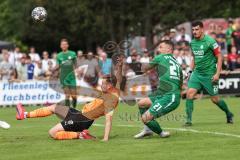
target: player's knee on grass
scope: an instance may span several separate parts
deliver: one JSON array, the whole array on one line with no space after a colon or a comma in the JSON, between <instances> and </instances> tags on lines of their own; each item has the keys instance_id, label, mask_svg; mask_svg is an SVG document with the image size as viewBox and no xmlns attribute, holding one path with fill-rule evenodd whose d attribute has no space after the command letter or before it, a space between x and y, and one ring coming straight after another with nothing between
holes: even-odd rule
<instances>
[{"instance_id":1,"label":"player's knee on grass","mask_svg":"<svg viewBox=\"0 0 240 160\"><path fill-rule=\"evenodd\" d=\"M145 124L152 120L154 118L152 114L151 116L151 113L148 111L147 111L142 115L141 119L142 117L142 122Z\"/></svg>"},{"instance_id":2,"label":"player's knee on grass","mask_svg":"<svg viewBox=\"0 0 240 160\"><path fill-rule=\"evenodd\" d=\"M53 128L48 131L50 132L48 132L50 137L55 139L56 137L56 133L58 132L55 132Z\"/></svg>"},{"instance_id":3,"label":"player's knee on grass","mask_svg":"<svg viewBox=\"0 0 240 160\"><path fill-rule=\"evenodd\" d=\"M57 132L64 131L64 129L61 124L62 123L58 123L58 124L54 126L54 127L50 129L48 133L49 133L50 137L56 139L56 136Z\"/></svg>"},{"instance_id":4,"label":"player's knee on grass","mask_svg":"<svg viewBox=\"0 0 240 160\"><path fill-rule=\"evenodd\" d=\"M216 104L219 102L219 97L217 96L213 96L212 98L211 96L211 101Z\"/></svg>"}]
</instances>

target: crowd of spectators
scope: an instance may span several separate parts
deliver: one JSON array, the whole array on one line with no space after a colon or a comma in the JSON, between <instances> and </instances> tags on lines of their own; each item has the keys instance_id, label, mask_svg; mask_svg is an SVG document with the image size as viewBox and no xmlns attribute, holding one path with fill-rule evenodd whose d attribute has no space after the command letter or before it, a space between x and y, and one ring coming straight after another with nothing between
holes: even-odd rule
<instances>
[{"instance_id":1,"label":"crowd of spectators","mask_svg":"<svg viewBox=\"0 0 240 160\"><path fill-rule=\"evenodd\" d=\"M40 54L36 52L34 47L30 47L29 53L22 53L17 46L14 51L10 51L3 49L0 55L0 80L10 80L49 79L54 73L51 72L52 68L56 66L56 59L57 53L55 52L50 54L46 51L44 51ZM227 70L231 71L240 70L240 21L228 20L228 28L224 30L222 26L216 25L205 32L214 38L215 38L220 47L222 53L224 57L223 70ZM90 66L85 69L81 68L76 70L76 75L80 80L83 76L86 81L94 85L96 85L98 77L109 75L111 73L112 63L111 59L105 51L98 47L96 53L79 51L77 53L77 66ZM182 67L185 75L190 69L191 55L191 51L189 46L192 36L186 33L186 29L182 27L180 28L173 28L166 32L161 38L161 40L170 40L174 43L175 47L173 52L174 56ZM143 49L141 53L138 53L136 49L132 48L130 50L130 55L126 56L126 66L124 71L125 77L130 77L141 74L144 68L151 60L157 52L155 51L148 51L147 49Z\"/></svg>"},{"instance_id":2,"label":"crowd of spectators","mask_svg":"<svg viewBox=\"0 0 240 160\"><path fill-rule=\"evenodd\" d=\"M51 74L50 70L56 65L56 57L57 53L52 53L52 57L50 59L49 54L46 50L42 53L42 57L41 59L40 54L36 53L34 47L31 47L29 53L21 53L20 49L17 46L13 51L9 51L5 49L3 49L1 54L0 55L0 76L1 80L21 80L40 79L44 79L50 76Z\"/></svg>"}]
</instances>

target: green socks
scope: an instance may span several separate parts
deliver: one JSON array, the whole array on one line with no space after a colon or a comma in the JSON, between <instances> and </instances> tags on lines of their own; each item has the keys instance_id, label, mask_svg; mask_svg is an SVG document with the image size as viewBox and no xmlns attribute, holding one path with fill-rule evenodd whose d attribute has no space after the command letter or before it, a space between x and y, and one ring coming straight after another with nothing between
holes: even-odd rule
<instances>
[{"instance_id":1,"label":"green socks","mask_svg":"<svg viewBox=\"0 0 240 160\"><path fill-rule=\"evenodd\" d=\"M193 106L193 100L191 99L187 99L186 102L186 110L187 118L187 122L190 123L192 122L192 118ZM231 115L231 113L228 108L227 104L222 100L219 100L216 104L219 108L225 112L227 116Z\"/></svg>"},{"instance_id":2,"label":"green socks","mask_svg":"<svg viewBox=\"0 0 240 160\"><path fill-rule=\"evenodd\" d=\"M72 99L72 104L73 108L76 108L77 103L77 99L75 98Z\"/></svg>"},{"instance_id":3,"label":"green socks","mask_svg":"<svg viewBox=\"0 0 240 160\"><path fill-rule=\"evenodd\" d=\"M72 98L72 103L71 101L72 105L72 107L75 108L76 108L77 103L77 99L76 98ZM65 106L66 106L70 107L71 104L70 104L70 100L69 99L65 99Z\"/></svg>"},{"instance_id":4,"label":"green socks","mask_svg":"<svg viewBox=\"0 0 240 160\"><path fill-rule=\"evenodd\" d=\"M156 120L152 120L148 122L144 125L147 125L151 130L157 134L159 134L163 131L162 130L159 124Z\"/></svg>"},{"instance_id":5,"label":"green socks","mask_svg":"<svg viewBox=\"0 0 240 160\"><path fill-rule=\"evenodd\" d=\"M231 112L229 110L227 104L223 101L225 100L219 100L216 104L219 108L225 112L227 116L231 114Z\"/></svg>"},{"instance_id":6,"label":"green socks","mask_svg":"<svg viewBox=\"0 0 240 160\"><path fill-rule=\"evenodd\" d=\"M145 124L148 128L149 126L149 130L150 129L157 134L159 134L163 131L162 130L160 126L156 120L153 120L149 121L149 122ZM139 108L140 114L142 115L149 109L146 108Z\"/></svg>"},{"instance_id":7,"label":"green socks","mask_svg":"<svg viewBox=\"0 0 240 160\"><path fill-rule=\"evenodd\" d=\"M139 108L139 111L142 116L148 109L146 108Z\"/></svg>"},{"instance_id":8,"label":"green socks","mask_svg":"<svg viewBox=\"0 0 240 160\"><path fill-rule=\"evenodd\" d=\"M192 118L193 106L193 100L191 99L187 99L186 102L186 110L187 118L187 122L190 123L192 122Z\"/></svg>"},{"instance_id":9,"label":"green socks","mask_svg":"<svg viewBox=\"0 0 240 160\"><path fill-rule=\"evenodd\" d=\"M65 99L65 106L71 107L70 106L70 100L69 99Z\"/></svg>"}]
</instances>

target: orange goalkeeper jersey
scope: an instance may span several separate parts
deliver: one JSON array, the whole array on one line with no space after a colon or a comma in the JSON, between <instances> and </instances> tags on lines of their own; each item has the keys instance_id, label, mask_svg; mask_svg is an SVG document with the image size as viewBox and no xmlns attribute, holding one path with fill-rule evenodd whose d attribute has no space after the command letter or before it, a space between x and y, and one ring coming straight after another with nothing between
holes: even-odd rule
<instances>
[{"instance_id":1,"label":"orange goalkeeper jersey","mask_svg":"<svg viewBox=\"0 0 240 160\"><path fill-rule=\"evenodd\" d=\"M104 93L98 98L94 99L92 102L85 104L82 110L82 114L86 117L93 120L105 115L114 111L115 108L117 107L119 99L119 94L120 96L119 90L113 87L112 88L107 91L109 92Z\"/></svg>"}]
</instances>

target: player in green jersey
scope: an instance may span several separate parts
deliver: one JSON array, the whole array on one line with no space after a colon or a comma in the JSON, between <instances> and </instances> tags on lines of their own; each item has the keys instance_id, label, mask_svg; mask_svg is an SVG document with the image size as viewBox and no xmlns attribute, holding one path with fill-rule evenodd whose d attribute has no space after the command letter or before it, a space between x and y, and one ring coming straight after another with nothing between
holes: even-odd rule
<instances>
[{"instance_id":1,"label":"player in green jersey","mask_svg":"<svg viewBox=\"0 0 240 160\"><path fill-rule=\"evenodd\" d=\"M141 99L138 103L138 105L143 123L145 124L145 129L140 133L133 137L137 138L141 138L152 134L152 131L159 135L162 137L169 137L170 133L162 130L158 123L155 119L161 116L165 115L174 110L179 106L181 97L180 93L182 84L182 71L181 67L173 56L172 52L174 47L171 41L166 40L159 43L158 49L159 55L155 56L148 66L145 71L148 71L156 67L158 73L159 79L159 85L156 91L154 92L146 98Z\"/></svg>"},{"instance_id":2,"label":"player in green jersey","mask_svg":"<svg viewBox=\"0 0 240 160\"><path fill-rule=\"evenodd\" d=\"M226 113L227 123L233 123L233 114L229 110L227 104L223 100L219 98L218 93L218 82L222 66L222 56L219 48L217 43L214 39L209 36L204 34L203 23L199 21L197 21L192 24L192 30L194 38L191 42L190 45L192 51L193 59L190 67L193 70L191 74L189 74L188 87L187 93L186 108L187 120L184 126L191 126L192 124L193 100L198 91L205 89L211 97L212 102L218 106L222 110Z\"/></svg>"},{"instance_id":3,"label":"player in green jersey","mask_svg":"<svg viewBox=\"0 0 240 160\"><path fill-rule=\"evenodd\" d=\"M71 106L70 103L70 97L72 100L72 107L75 108L76 108L77 103L76 88L76 80L74 71L76 67L76 53L73 51L68 50L69 46L67 39L62 39L60 43L60 47L62 50L57 56L57 66L53 69L55 70L59 68L60 70L60 84L61 84L64 91L65 97L65 106Z\"/></svg>"}]
</instances>

